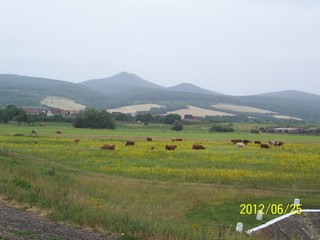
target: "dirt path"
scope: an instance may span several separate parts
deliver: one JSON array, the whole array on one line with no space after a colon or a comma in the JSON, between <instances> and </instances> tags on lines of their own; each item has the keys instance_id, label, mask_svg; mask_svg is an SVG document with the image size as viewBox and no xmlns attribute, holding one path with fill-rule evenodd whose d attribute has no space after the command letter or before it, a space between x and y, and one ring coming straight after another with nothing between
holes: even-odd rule
<instances>
[{"instance_id":1,"label":"dirt path","mask_svg":"<svg viewBox=\"0 0 320 240\"><path fill-rule=\"evenodd\" d=\"M116 240L117 238L113 236L103 236L99 234L84 230L71 227L63 224L57 223L52 222L31 212L18 209L10 206L5 202L0 200L0 240L23 240L27 239L38 240L64 240L62 239L71 240Z\"/></svg>"}]
</instances>

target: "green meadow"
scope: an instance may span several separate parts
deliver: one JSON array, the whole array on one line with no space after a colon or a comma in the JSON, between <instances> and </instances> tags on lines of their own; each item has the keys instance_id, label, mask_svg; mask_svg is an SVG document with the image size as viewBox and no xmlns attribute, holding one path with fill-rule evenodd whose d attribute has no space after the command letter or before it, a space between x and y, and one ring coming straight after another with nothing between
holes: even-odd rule
<instances>
[{"instance_id":1,"label":"green meadow","mask_svg":"<svg viewBox=\"0 0 320 240\"><path fill-rule=\"evenodd\" d=\"M70 124L48 124L44 127L20 126L14 123L0 125L0 194L10 200L14 200L26 208L33 207L47 214L49 218L110 234L123 235L122 239L166 239L170 240L189 239L249 239L245 233L237 234L235 228L237 222L243 222L245 230L255 227L280 215L278 211L264 215L263 220L258 222L254 213L241 212L241 204L257 205L259 204L290 205L295 198L299 198L303 209L320 209L320 136L310 136L263 134L250 134L248 130L259 126L240 124L235 126L238 130L234 133L209 133L207 125L185 125L183 132L172 132L169 126L163 125L119 124L116 130L74 129ZM251 143L243 148L238 148L229 141L236 138L261 141L266 143L270 140L285 141L284 146L260 149L258 145ZM106 143L116 144L115 151L99 149ZM165 151L165 144L176 144L178 148L174 151ZM192 150L193 143L203 144L206 150ZM126 140L135 140L135 146L125 146ZM171 142L174 137L184 138L182 142ZM39 132L34 135L30 134L34 127ZM153 142L147 142L145 137L153 137ZM79 144L74 142L74 138L80 138ZM62 130L62 134L55 134L56 130Z\"/></svg>"}]
</instances>

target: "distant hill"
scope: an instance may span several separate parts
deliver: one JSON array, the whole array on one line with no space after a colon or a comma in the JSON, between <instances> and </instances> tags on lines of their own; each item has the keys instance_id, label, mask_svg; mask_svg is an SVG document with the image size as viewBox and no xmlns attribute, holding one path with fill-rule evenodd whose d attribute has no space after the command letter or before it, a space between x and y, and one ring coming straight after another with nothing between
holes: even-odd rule
<instances>
[{"instance_id":1,"label":"distant hill","mask_svg":"<svg viewBox=\"0 0 320 240\"><path fill-rule=\"evenodd\" d=\"M134 74L126 72L123 72L116 75L106 78L89 80L79 83L82 85L90 87L105 94L112 95L117 95L117 94L126 92L134 89L141 88L159 89L163 89L165 88L161 86L150 82L145 80Z\"/></svg>"},{"instance_id":2,"label":"distant hill","mask_svg":"<svg viewBox=\"0 0 320 240\"><path fill-rule=\"evenodd\" d=\"M285 91L281 91L277 92L267 93L257 95L257 96L279 98L283 98L301 100L320 100L320 96L315 94L308 93L300 91L292 90L287 90Z\"/></svg>"},{"instance_id":3,"label":"distant hill","mask_svg":"<svg viewBox=\"0 0 320 240\"><path fill-rule=\"evenodd\" d=\"M21 76L10 74L0 74L0 106L4 107L10 104L13 104L18 106L31 107L40 106L41 101L48 96L54 96L68 98L74 100L74 101L87 106L93 105L102 107L111 99L93 89L77 84L65 81L42 78Z\"/></svg>"},{"instance_id":4,"label":"distant hill","mask_svg":"<svg viewBox=\"0 0 320 240\"><path fill-rule=\"evenodd\" d=\"M168 88L169 90L176 91L188 92L195 93L205 94L212 95L223 95L223 94L204 89L193 84L187 83L183 83L175 86L169 87Z\"/></svg>"}]
</instances>

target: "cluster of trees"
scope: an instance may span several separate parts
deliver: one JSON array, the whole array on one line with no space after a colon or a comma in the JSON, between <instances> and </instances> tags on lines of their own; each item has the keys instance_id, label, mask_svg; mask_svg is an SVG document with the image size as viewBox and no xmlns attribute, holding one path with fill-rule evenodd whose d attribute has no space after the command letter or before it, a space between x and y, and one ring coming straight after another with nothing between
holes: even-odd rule
<instances>
[{"instance_id":1,"label":"cluster of trees","mask_svg":"<svg viewBox=\"0 0 320 240\"><path fill-rule=\"evenodd\" d=\"M22 109L18 108L14 105L8 105L6 108L2 109L0 107L0 122L4 122L5 123L9 122L11 120L15 120L17 118L21 118L25 113Z\"/></svg>"},{"instance_id":2,"label":"cluster of trees","mask_svg":"<svg viewBox=\"0 0 320 240\"><path fill-rule=\"evenodd\" d=\"M5 108L0 108L0 122L4 123L8 123L10 121L16 121L20 124L28 124L28 125L32 124L36 122L71 122L74 120L70 117L61 116L57 115L53 116L48 116L44 113L36 114L28 114L21 108L19 108L14 105L9 105Z\"/></svg>"},{"instance_id":3,"label":"cluster of trees","mask_svg":"<svg viewBox=\"0 0 320 240\"><path fill-rule=\"evenodd\" d=\"M140 113L133 117L129 114L126 114L118 112L112 112L111 115L116 121L134 121L141 122L146 124L153 123L161 123L168 124L172 125L173 124L177 121L181 122L181 116L177 114L159 115L153 115L150 113Z\"/></svg>"},{"instance_id":4,"label":"cluster of trees","mask_svg":"<svg viewBox=\"0 0 320 240\"><path fill-rule=\"evenodd\" d=\"M73 126L77 128L91 128L104 129L102 128L111 129L115 129L116 126L115 121L111 114L105 110L99 111L95 109L91 108L88 108L84 110L79 112L76 116L74 120Z\"/></svg>"},{"instance_id":5,"label":"cluster of trees","mask_svg":"<svg viewBox=\"0 0 320 240\"><path fill-rule=\"evenodd\" d=\"M145 123L161 123L173 125L176 121L181 121L181 116L177 114L169 114L164 116L160 115L156 115L154 116L149 113L140 113L135 116L135 120L138 121Z\"/></svg>"},{"instance_id":6,"label":"cluster of trees","mask_svg":"<svg viewBox=\"0 0 320 240\"><path fill-rule=\"evenodd\" d=\"M158 115L154 116L149 113L143 113L137 114L134 118L130 115L118 112L110 113L105 110L99 111L93 108L89 108L79 112L77 115L72 117L68 116L48 116L44 113L36 114L28 114L21 108L19 108L14 105L9 105L3 109L0 108L0 122L6 123L13 120L19 123L30 124L37 122L73 122L73 126L77 128L103 128L114 129L116 125L115 121L133 121L142 122L147 125L150 123L163 123L172 125L172 130L180 131L184 128L181 123L181 116L177 114L169 114L165 116L160 116Z\"/></svg>"}]
</instances>

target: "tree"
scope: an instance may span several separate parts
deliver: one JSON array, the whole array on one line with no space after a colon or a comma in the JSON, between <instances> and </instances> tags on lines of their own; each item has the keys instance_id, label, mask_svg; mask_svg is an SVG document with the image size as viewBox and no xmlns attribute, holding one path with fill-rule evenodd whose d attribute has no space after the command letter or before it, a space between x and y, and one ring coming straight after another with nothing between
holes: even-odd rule
<instances>
[{"instance_id":1,"label":"tree","mask_svg":"<svg viewBox=\"0 0 320 240\"><path fill-rule=\"evenodd\" d=\"M133 117L129 114L127 114L119 112L112 112L111 114L113 118L117 121L132 121L133 119Z\"/></svg>"},{"instance_id":2,"label":"tree","mask_svg":"<svg viewBox=\"0 0 320 240\"><path fill-rule=\"evenodd\" d=\"M176 120L177 121L181 121L181 116L178 114L169 114L165 116L164 119L164 123L167 124L174 124Z\"/></svg>"},{"instance_id":3,"label":"tree","mask_svg":"<svg viewBox=\"0 0 320 240\"><path fill-rule=\"evenodd\" d=\"M100 112L92 108L89 108L82 111L81 111L77 114L73 124L74 127L79 128L99 128L114 129L115 127L115 122L110 113L105 110L101 111Z\"/></svg>"},{"instance_id":4,"label":"tree","mask_svg":"<svg viewBox=\"0 0 320 240\"><path fill-rule=\"evenodd\" d=\"M29 124L28 119L29 121L28 115L24 112L21 113L15 117L15 119L19 124L23 122L26 123L28 122Z\"/></svg>"},{"instance_id":5,"label":"tree","mask_svg":"<svg viewBox=\"0 0 320 240\"><path fill-rule=\"evenodd\" d=\"M176 120L173 124L171 128L171 130L176 131L182 131L183 130L183 126L181 122L181 121Z\"/></svg>"},{"instance_id":6,"label":"tree","mask_svg":"<svg viewBox=\"0 0 320 240\"><path fill-rule=\"evenodd\" d=\"M0 121L4 122L5 123L9 122L10 120L14 120L15 118L21 114L25 113L24 112L21 108L18 108L14 105L8 105L5 109L1 109L0 114Z\"/></svg>"},{"instance_id":7,"label":"tree","mask_svg":"<svg viewBox=\"0 0 320 240\"><path fill-rule=\"evenodd\" d=\"M10 120L12 120L17 116L20 114L24 113L24 111L20 108L18 108L14 105L8 105L6 109L5 110L6 113Z\"/></svg>"},{"instance_id":8,"label":"tree","mask_svg":"<svg viewBox=\"0 0 320 240\"><path fill-rule=\"evenodd\" d=\"M140 113L138 114L137 114L135 118L137 122L138 121L145 123L148 123L153 122L153 116L149 113Z\"/></svg>"}]
</instances>

